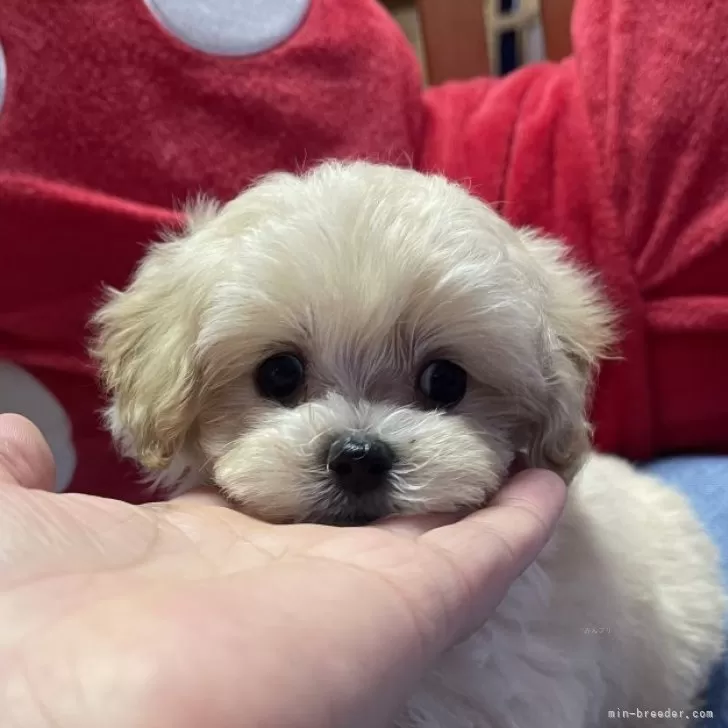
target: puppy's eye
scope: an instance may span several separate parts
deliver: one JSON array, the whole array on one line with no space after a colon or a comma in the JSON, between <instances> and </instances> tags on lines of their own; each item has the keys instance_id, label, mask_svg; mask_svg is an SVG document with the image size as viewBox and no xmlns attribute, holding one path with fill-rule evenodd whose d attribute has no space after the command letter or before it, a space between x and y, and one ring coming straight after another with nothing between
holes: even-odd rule
<instances>
[{"instance_id":1,"label":"puppy's eye","mask_svg":"<svg viewBox=\"0 0 728 728\"><path fill-rule=\"evenodd\" d=\"M300 358L292 354L279 354L266 359L259 367L256 373L256 384L260 393L267 398L282 402L289 399L297 392L304 382L305 374L304 364Z\"/></svg>"},{"instance_id":2,"label":"puppy's eye","mask_svg":"<svg viewBox=\"0 0 728 728\"><path fill-rule=\"evenodd\" d=\"M420 376L418 384L421 391L429 401L438 406L445 407L452 407L462 400L465 395L467 387L467 374L461 367L450 361L442 359L433 361L427 365Z\"/></svg>"}]
</instances>

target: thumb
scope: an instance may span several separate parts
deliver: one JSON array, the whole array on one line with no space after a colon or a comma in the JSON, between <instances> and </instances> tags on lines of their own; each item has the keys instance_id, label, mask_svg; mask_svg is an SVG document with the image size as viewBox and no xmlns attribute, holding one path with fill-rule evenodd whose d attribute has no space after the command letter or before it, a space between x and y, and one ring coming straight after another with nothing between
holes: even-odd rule
<instances>
[{"instance_id":1,"label":"thumb","mask_svg":"<svg viewBox=\"0 0 728 728\"><path fill-rule=\"evenodd\" d=\"M55 482L55 466L50 449L39 429L24 417L14 414L0 414L0 483L19 486L29 489L53 490Z\"/></svg>"},{"instance_id":2,"label":"thumb","mask_svg":"<svg viewBox=\"0 0 728 728\"><path fill-rule=\"evenodd\" d=\"M496 496L488 507L474 513L456 523L435 528L420 537L421 541L435 545L440 552L446 553L459 575L461 584L468 585L457 604L459 609L456 639L460 639L470 633L485 621L503 598L514 581L534 561L553 533L566 502L566 486L563 480L554 473L544 470L526 470L515 476Z\"/></svg>"}]
</instances>

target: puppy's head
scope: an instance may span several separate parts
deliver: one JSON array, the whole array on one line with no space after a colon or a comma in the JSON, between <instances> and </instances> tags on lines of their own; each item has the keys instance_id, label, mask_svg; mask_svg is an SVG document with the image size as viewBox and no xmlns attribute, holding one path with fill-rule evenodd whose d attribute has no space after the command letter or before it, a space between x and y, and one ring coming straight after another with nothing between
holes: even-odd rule
<instances>
[{"instance_id":1,"label":"puppy's head","mask_svg":"<svg viewBox=\"0 0 728 728\"><path fill-rule=\"evenodd\" d=\"M271 521L363 522L392 513L454 510L481 505L497 488L513 464L553 469L570 479L590 444L584 404L593 366L608 342L610 314L589 277L565 259L561 245L512 228L489 208L445 180L395 168L357 163L324 165L305 176L272 175L222 208L196 211L183 235L152 247L127 290L115 293L97 315L98 337L95 351L111 401L107 421L124 452L169 483L185 472L200 480L212 480L241 509Z\"/></svg>"}]
</instances>

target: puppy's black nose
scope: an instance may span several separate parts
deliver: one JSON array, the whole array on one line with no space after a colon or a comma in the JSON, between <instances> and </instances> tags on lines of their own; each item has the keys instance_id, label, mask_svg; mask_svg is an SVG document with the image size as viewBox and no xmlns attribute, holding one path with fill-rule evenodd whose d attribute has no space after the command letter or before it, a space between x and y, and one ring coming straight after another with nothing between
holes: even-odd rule
<instances>
[{"instance_id":1,"label":"puppy's black nose","mask_svg":"<svg viewBox=\"0 0 728 728\"><path fill-rule=\"evenodd\" d=\"M395 454L388 445L379 439L363 436L350 436L340 437L332 443L328 453L327 467L335 476L337 484L344 490L354 494L363 494L379 488L384 482L395 461Z\"/></svg>"}]
</instances>

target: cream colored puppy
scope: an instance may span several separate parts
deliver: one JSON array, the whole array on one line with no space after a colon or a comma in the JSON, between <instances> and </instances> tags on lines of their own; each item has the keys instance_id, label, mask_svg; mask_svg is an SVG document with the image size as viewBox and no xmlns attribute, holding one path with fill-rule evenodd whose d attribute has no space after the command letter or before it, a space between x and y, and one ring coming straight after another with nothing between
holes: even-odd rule
<instances>
[{"instance_id":1,"label":"cream colored puppy","mask_svg":"<svg viewBox=\"0 0 728 728\"><path fill-rule=\"evenodd\" d=\"M151 248L126 292L115 292L99 313L96 353L111 400L107 422L124 453L136 459L162 486L178 492L202 480L214 482L239 509L270 521L358 524L391 514L472 509L484 504L514 467L551 467L572 482L569 504L554 538L480 632L449 653L412 698L398 725L419 728L581 728L603 726L681 726L690 721L692 706L721 647L723 606L716 553L686 501L669 487L614 458L591 455L585 407L592 370L611 341L611 313L591 277L570 263L561 244L515 228L460 188L440 178L385 166L327 164L304 176L273 174L223 207L197 207L185 232ZM629 717L629 713L654 711L655 717Z\"/></svg>"}]
</instances>

